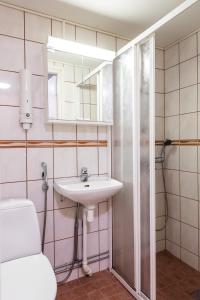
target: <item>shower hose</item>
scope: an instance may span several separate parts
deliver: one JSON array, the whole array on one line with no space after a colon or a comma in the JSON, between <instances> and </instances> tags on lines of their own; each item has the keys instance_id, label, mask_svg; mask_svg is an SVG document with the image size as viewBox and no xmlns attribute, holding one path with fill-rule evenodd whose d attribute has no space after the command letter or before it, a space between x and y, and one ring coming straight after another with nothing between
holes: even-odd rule
<instances>
[{"instance_id":1,"label":"shower hose","mask_svg":"<svg viewBox=\"0 0 200 300\"><path fill-rule=\"evenodd\" d=\"M164 161L161 161L161 163L162 177L164 189L164 193L165 207L165 224L160 228L155 230L158 232L159 232L165 229L167 224L168 218L168 213L169 209L168 204L168 200L166 188L166 184L164 170Z\"/></svg>"}]
</instances>

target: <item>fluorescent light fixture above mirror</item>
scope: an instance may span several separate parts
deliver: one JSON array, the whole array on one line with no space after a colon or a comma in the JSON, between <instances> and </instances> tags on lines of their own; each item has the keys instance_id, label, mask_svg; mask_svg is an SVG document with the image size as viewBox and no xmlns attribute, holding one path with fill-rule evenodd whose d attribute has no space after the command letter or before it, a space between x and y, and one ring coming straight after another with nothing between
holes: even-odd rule
<instances>
[{"instance_id":1,"label":"fluorescent light fixture above mirror","mask_svg":"<svg viewBox=\"0 0 200 300\"><path fill-rule=\"evenodd\" d=\"M55 50L61 51L64 52L68 52L74 54L80 55L93 58L107 61L111 61L113 60L115 56L115 52L113 51L97 47L91 46L84 44L67 40L62 39L53 37L49 37L47 46L50 51Z\"/></svg>"}]
</instances>

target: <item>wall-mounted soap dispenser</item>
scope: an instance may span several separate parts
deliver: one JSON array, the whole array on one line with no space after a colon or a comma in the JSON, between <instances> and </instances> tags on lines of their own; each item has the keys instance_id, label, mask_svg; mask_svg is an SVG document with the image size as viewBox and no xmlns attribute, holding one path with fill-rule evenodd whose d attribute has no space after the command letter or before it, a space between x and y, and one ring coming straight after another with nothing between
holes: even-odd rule
<instances>
[{"instance_id":1,"label":"wall-mounted soap dispenser","mask_svg":"<svg viewBox=\"0 0 200 300\"><path fill-rule=\"evenodd\" d=\"M31 73L29 70L25 69L20 72L20 122L25 130L31 129L30 128L32 123L32 106L31 87Z\"/></svg>"}]
</instances>

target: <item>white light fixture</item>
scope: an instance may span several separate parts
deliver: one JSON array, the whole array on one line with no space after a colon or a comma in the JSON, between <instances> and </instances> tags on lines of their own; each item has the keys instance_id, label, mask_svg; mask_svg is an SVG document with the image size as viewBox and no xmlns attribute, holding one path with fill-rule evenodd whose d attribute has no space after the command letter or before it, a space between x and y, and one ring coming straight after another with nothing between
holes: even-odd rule
<instances>
[{"instance_id":1,"label":"white light fixture","mask_svg":"<svg viewBox=\"0 0 200 300\"><path fill-rule=\"evenodd\" d=\"M10 84L2 82L0 82L0 89L5 90L10 88L12 86Z\"/></svg>"},{"instance_id":2,"label":"white light fixture","mask_svg":"<svg viewBox=\"0 0 200 300\"><path fill-rule=\"evenodd\" d=\"M98 59L106 61L112 61L115 57L115 52L113 51L97 47L87 45L80 43L62 39L53 37L49 37L47 47L52 50L58 50L60 51L67 52L84 56Z\"/></svg>"}]
</instances>

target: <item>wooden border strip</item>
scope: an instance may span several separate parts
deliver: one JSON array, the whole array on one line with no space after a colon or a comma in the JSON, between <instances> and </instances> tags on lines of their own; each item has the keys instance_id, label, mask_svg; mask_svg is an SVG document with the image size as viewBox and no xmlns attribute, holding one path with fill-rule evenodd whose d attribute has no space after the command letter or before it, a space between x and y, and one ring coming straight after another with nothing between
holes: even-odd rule
<instances>
[{"instance_id":1,"label":"wooden border strip","mask_svg":"<svg viewBox=\"0 0 200 300\"><path fill-rule=\"evenodd\" d=\"M172 140L172 145L183 146L199 146L200 144L200 139L183 139L181 140ZM163 140L158 140L154 143L157 145L161 145L162 147L163 143Z\"/></svg>"}]
</instances>

